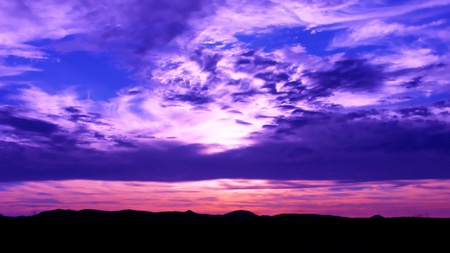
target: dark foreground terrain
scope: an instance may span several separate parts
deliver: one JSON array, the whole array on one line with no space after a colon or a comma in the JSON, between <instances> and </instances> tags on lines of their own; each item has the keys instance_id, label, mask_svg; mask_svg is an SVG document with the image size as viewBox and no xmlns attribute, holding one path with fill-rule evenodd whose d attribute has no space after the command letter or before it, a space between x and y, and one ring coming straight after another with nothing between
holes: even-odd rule
<instances>
[{"instance_id":1,"label":"dark foreground terrain","mask_svg":"<svg viewBox=\"0 0 450 253\"><path fill-rule=\"evenodd\" d=\"M31 216L15 217L0 216L1 241L3 248L9 248L8 252L15 252L43 250L64 252L73 251L156 252L338 252L450 252L450 218L424 218L412 217L384 218L380 216L374 216L370 218L352 218L307 214L282 214L271 216L258 216L248 211L239 210L222 215L199 214L191 211L181 212L151 212L127 210L113 212L93 210L53 210Z\"/></svg>"}]
</instances>

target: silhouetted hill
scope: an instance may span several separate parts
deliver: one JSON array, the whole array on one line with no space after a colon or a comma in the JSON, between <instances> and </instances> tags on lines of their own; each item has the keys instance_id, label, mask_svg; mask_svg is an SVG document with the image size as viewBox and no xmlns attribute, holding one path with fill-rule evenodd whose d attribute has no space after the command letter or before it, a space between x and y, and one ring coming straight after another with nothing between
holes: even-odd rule
<instances>
[{"instance_id":1,"label":"silhouetted hill","mask_svg":"<svg viewBox=\"0 0 450 253\"><path fill-rule=\"evenodd\" d=\"M237 210L224 214L225 216L230 217L242 219L250 219L258 217L257 215L252 212L245 210Z\"/></svg>"},{"instance_id":2,"label":"silhouetted hill","mask_svg":"<svg viewBox=\"0 0 450 253\"><path fill-rule=\"evenodd\" d=\"M335 216L308 214L282 214L270 216L260 216L245 210L238 210L222 215L199 214L189 210L185 212L153 212L129 210L116 211L82 210L78 211L57 209L40 213L32 216L14 217L0 216L0 227L3 232L1 238L4 247L13 242L17 252L33 244L34 249L43 248L48 249L60 245L64 248L81 249L112 249L117 250L126 248L128 252L141 251L169 252L190 250L198 252L370 252L404 252L422 250L433 252L433 247L438 247L440 252L447 252L450 246L448 242L450 219L438 218L419 218L411 217L385 218L378 216L367 218L350 218Z\"/></svg>"}]
</instances>

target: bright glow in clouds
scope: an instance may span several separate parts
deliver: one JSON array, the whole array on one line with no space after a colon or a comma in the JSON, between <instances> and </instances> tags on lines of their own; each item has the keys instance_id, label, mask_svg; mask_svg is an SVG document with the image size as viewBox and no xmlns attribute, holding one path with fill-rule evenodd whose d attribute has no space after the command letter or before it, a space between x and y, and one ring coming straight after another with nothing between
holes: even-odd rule
<instances>
[{"instance_id":1,"label":"bright glow in clouds","mask_svg":"<svg viewBox=\"0 0 450 253\"><path fill-rule=\"evenodd\" d=\"M0 208L5 216L31 215L39 212L58 208L75 210L92 209L111 211L130 209L154 212L191 210L198 213L221 214L240 209L248 210L260 215L274 215L282 213L309 213L350 217L370 217L377 214L387 217L449 217L450 209L446 203L450 197L450 180L407 180L376 182L353 182L289 180L285 181L268 180L224 179L203 181L167 183L157 182L136 182L78 180L6 183L0 184L1 199Z\"/></svg>"}]
</instances>

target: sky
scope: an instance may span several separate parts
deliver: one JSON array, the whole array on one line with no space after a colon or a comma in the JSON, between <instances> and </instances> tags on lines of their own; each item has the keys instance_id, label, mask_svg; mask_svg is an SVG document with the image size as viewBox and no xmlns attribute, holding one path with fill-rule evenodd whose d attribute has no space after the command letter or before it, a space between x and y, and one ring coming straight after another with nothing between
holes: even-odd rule
<instances>
[{"instance_id":1,"label":"sky","mask_svg":"<svg viewBox=\"0 0 450 253\"><path fill-rule=\"evenodd\" d=\"M386 216L450 217L450 0L348 0L81 0L0 0L0 214L7 216L26 216L53 209L141 210L154 212L191 210L198 213L217 214L243 209L262 215L286 213L308 213L354 217Z\"/></svg>"}]
</instances>

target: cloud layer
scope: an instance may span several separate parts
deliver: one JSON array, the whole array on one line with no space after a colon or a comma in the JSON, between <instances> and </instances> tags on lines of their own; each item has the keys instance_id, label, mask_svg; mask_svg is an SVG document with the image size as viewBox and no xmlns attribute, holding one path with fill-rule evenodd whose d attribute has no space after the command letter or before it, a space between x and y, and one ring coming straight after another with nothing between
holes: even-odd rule
<instances>
[{"instance_id":1,"label":"cloud layer","mask_svg":"<svg viewBox=\"0 0 450 253\"><path fill-rule=\"evenodd\" d=\"M249 210L258 215L275 215L285 213L297 213L331 215L368 218L377 214L386 217L448 217L448 206L446 205L450 192L448 180L408 180L358 183L333 181L273 180L242 180L221 179L190 182L167 183L163 182L78 180L32 182L4 184L0 189L2 196L0 208L5 216L27 216L54 209L69 209L73 210L92 209L111 211L130 209L154 212L179 211L183 212L190 210L198 213L215 214L223 214L237 210Z\"/></svg>"},{"instance_id":2,"label":"cloud layer","mask_svg":"<svg viewBox=\"0 0 450 253\"><path fill-rule=\"evenodd\" d=\"M87 179L178 181L227 178L347 180L442 179L450 178L450 131L449 126L450 104L448 43L450 39L448 1L405 1L396 5L383 1L177 1L45 1L11 1L0 5L0 83L0 181ZM129 83L120 87L111 83L113 97L106 99L86 98L87 84L77 87L46 82L45 74L51 64L59 64L62 56L83 51L90 61L99 55L111 60L116 71L129 73ZM73 61L73 68L82 70L84 66ZM110 73L105 71L97 74L105 79Z\"/></svg>"}]
</instances>

